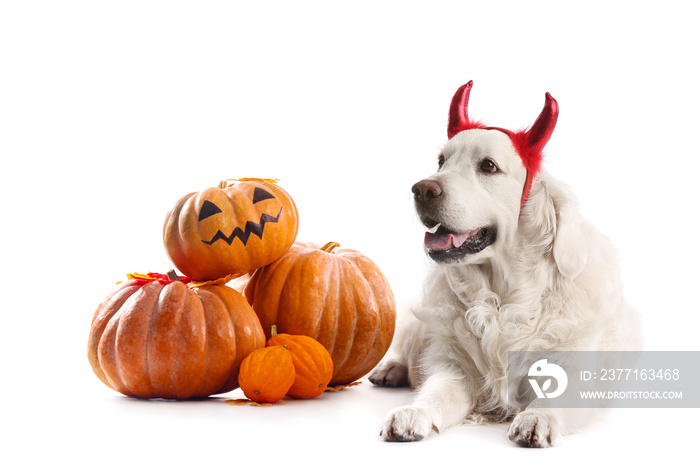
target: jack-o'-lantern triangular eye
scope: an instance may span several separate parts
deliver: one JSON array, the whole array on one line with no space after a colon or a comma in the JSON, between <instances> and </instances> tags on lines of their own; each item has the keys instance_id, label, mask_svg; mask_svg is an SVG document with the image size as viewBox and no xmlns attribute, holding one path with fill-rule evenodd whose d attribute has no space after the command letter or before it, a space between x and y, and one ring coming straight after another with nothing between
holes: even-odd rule
<instances>
[{"instance_id":1,"label":"jack-o'-lantern triangular eye","mask_svg":"<svg viewBox=\"0 0 700 466\"><path fill-rule=\"evenodd\" d=\"M270 193L266 191L263 189L256 187L254 191L253 200L253 204L269 199L274 199L274 196Z\"/></svg>"},{"instance_id":2,"label":"jack-o'-lantern triangular eye","mask_svg":"<svg viewBox=\"0 0 700 466\"><path fill-rule=\"evenodd\" d=\"M218 213L220 213L223 211L211 201L205 200L200 210L198 221L200 221Z\"/></svg>"}]
</instances>

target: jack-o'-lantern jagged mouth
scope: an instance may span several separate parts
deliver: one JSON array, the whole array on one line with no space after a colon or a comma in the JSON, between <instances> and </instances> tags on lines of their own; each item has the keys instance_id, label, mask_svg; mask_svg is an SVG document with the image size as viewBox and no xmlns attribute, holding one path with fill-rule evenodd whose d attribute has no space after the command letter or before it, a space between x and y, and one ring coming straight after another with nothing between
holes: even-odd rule
<instances>
[{"instance_id":1,"label":"jack-o'-lantern jagged mouth","mask_svg":"<svg viewBox=\"0 0 700 466\"><path fill-rule=\"evenodd\" d=\"M263 213L261 215L259 223L247 220L244 231L240 227L236 227L231 234L227 236L219 229L210 241L202 240L205 244L211 245L219 240L223 240L230 246L237 237L241 241L243 245L246 245L251 234L252 234L262 239L264 228L267 223L278 223L282 213L283 208L281 208L276 217Z\"/></svg>"}]
</instances>

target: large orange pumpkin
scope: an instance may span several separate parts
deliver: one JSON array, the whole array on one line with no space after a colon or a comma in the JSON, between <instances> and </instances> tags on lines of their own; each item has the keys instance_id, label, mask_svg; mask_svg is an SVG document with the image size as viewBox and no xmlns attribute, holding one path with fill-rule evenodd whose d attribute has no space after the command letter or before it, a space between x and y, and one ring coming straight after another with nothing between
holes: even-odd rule
<instances>
[{"instance_id":1,"label":"large orange pumpkin","mask_svg":"<svg viewBox=\"0 0 700 466\"><path fill-rule=\"evenodd\" d=\"M272 262L282 255L294 242L298 228L298 214L293 199L275 182L257 179L246 179L230 185L223 181L219 186L183 196L166 216L163 232L165 249L172 262L181 272L195 280L204 281L243 275Z\"/></svg>"},{"instance_id":2,"label":"large orange pumpkin","mask_svg":"<svg viewBox=\"0 0 700 466\"><path fill-rule=\"evenodd\" d=\"M312 244L297 243L277 261L254 272L244 288L244 293L258 315L264 330L269 333L274 324L280 333L309 336L321 343L331 355L334 369L330 385L348 384L368 373L382 358L390 346L394 334L396 314L394 298L387 281L376 265L369 259L354 250L337 248L337 243L330 243L322 248Z\"/></svg>"},{"instance_id":3,"label":"large orange pumpkin","mask_svg":"<svg viewBox=\"0 0 700 466\"><path fill-rule=\"evenodd\" d=\"M236 388L240 363L249 353L265 346L265 337L257 317L243 296L225 285L208 285L192 289L180 281L173 281L154 275L130 280L117 285L98 307L92 321L88 345L88 359L96 375L108 386L127 396L146 398L186 399L206 397L216 393L223 393Z\"/></svg>"}]
</instances>

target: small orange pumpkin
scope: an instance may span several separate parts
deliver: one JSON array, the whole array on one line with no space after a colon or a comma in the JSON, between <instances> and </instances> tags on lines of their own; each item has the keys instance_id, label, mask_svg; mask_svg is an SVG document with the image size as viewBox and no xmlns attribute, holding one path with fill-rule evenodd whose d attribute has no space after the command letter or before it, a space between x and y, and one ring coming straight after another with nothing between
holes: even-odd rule
<instances>
[{"instance_id":1,"label":"small orange pumpkin","mask_svg":"<svg viewBox=\"0 0 700 466\"><path fill-rule=\"evenodd\" d=\"M338 243L329 243L321 248L314 244L296 243L278 260L255 271L245 285L244 293L258 315L269 339L271 326L275 324L280 332L295 335L306 335L320 342L328 351L332 358L334 370L330 386L349 384L368 373L382 358L390 346L394 333L396 316L395 301L387 280L371 260L354 250L337 248Z\"/></svg>"},{"instance_id":2,"label":"small orange pumpkin","mask_svg":"<svg viewBox=\"0 0 700 466\"><path fill-rule=\"evenodd\" d=\"M333 375L333 361L325 347L311 337L303 335L275 334L267 343L267 347L284 347L291 353L296 374L293 385L289 389L287 395L292 398L304 399L317 397L325 391ZM277 331L273 329L273 334Z\"/></svg>"},{"instance_id":3,"label":"small orange pumpkin","mask_svg":"<svg viewBox=\"0 0 700 466\"><path fill-rule=\"evenodd\" d=\"M241 294L224 285L207 285L192 289L179 280L172 280L158 274L136 276L116 286L97 308L92 321L88 343L88 359L95 373L104 384L130 397L178 399L200 398L233 390L238 385L238 371L242 360L251 352L265 346L265 337L257 316Z\"/></svg>"},{"instance_id":4,"label":"small orange pumpkin","mask_svg":"<svg viewBox=\"0 0 700 466\"><path fill-rule=\"evenodd\" d=\"M252 401L273 403L278 401L286 395L295 380L295 368L292 355L287 349L277 346L270 346L253 351L242 361L238 378L239 385L246 396Z\"/></svg>"},{"instance_id":5,"label":"small orange pumpkin","mask_svg":"<svg viewBox=\"0 0 700 466\"><path fill-rule=\"evenodd\" d=\"M246 274L277 259L294 243L298 229L298 215L295 203L284 190L271 180L245 179L230 185L223 180L219 186L183 196L166 216L163 231L164 246L167 254L175 266L186 275L198 281L213 280L229 276L233 278Z\"/></svg>"}]
</instances>

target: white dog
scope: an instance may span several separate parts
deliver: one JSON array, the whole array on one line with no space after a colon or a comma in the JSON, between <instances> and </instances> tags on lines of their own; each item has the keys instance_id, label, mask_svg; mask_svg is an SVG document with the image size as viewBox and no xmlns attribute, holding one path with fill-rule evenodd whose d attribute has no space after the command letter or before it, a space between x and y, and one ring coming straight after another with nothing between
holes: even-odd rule
<instances>
[{"instance_id":1,"label":"white dog","mask_svg":"<svg viewBox=\"0 0 700 466\"><path fill-rule=\"evenodd\" d=\"M451 105L448 132L450 139L439 156L438 172L413 186L417 212L427 228L425 248L433 263L421 305L412 311L415 316L397 335L396 346L401 358L384 362L369 375L370 382L382 386L409 386L417 389L413 404L395 409L384 419L381 434L387 441L415 441L463 422L469 415L499 421L512 420L507 436L519 445L534 447L550 447L557 436L577 429L583 409L516 409L509 406L506 374L509 351L558 351L635 350L641 347L639 316L625 302L615 254L610 242L580 216L575 199L567 187L540 168L542 150L555 126L558 114L558 103L547 93L544 109L529 131L513 132L471 121L466 113L471 82L457 90Z\"/></svg>"}]
</instances>

